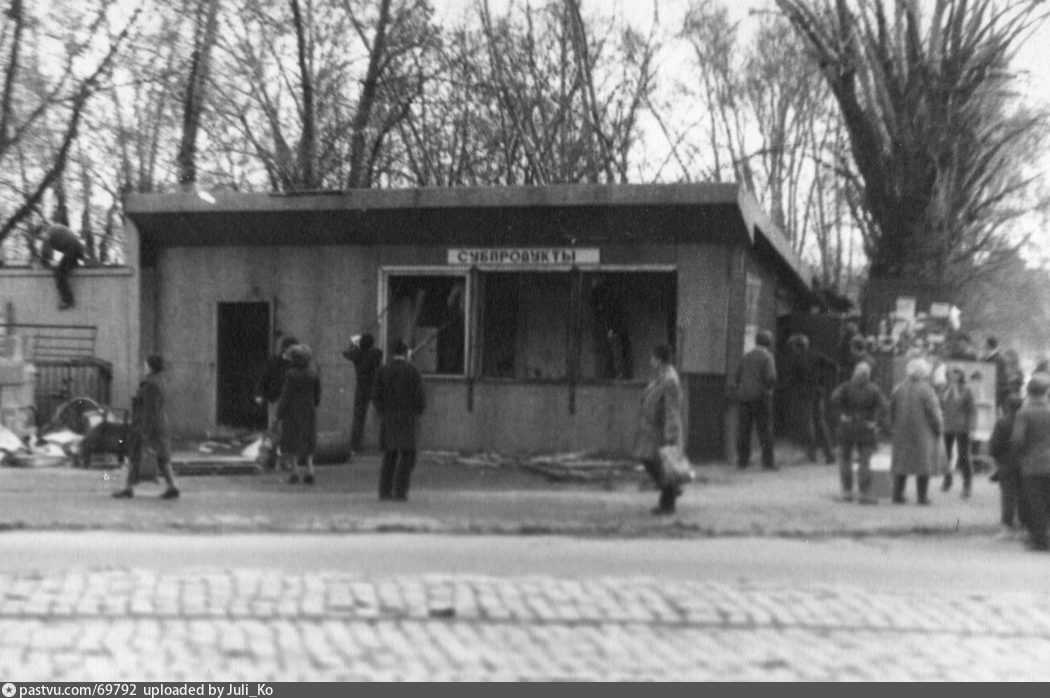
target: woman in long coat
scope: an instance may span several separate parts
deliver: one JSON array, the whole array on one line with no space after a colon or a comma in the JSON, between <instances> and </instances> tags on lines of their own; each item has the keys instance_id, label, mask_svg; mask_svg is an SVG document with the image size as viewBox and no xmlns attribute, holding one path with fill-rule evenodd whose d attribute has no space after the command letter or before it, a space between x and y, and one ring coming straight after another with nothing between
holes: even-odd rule
<instances>
[{"instance_id":1,"label":"woman in long coat","mask_svg":"<svg viewBox=\"0 0 1050 698\"><path fill-rule=\"evenodd\" d=\"M285 466L292 470L288 483L295 484L300 481L299 466L305 464L307 472L301 480L308 485L314 483L313 455L316 447L316 409L319 404L321 388L317 373L310 367L311 357L309 349L303 345L295 345L286 350L290 365L285 375L282 391L277 406L277 418L280 422L280 447Z\"/></svg>"},{"instance_id":2,"label":"woman in long coat","mask_svg":"<svg viewBox=\"0 0 1050 698\"><path fill-rule=\"evenodd\" d=\"M128 437L129 467L126 484L123 489L113 493L114 498L131 498L134 494L134 486L139 480L142 461L147 449L154 452L158 467L168 486L161 495L162 500L179 498L180 492L175 481L170 454L170 441L165 406L165 394L163 377L164 363L162 356L152 354L146 358L147 377L140 383L139 389L132 401L132 419Z\"/></svg>"},{"instance_id":3,"label":"woman in long coat","mask_svg":"<svg viewBox=\"0 0 1050 698\"><path fill-rule=\"evenodd\" d=\"M917 483L917 500L919 504L929 504L927 495L930 476L945 474L947 462L941 439L943 428L942 412L936 392L929 382L930 368L924 359L913 359L907 365L907 379L894 389L891 399L892 447L891 471L894 476L893 501L899 504L905 502L904 493L907 476L915 475Z\"/></svg>"},{"instance_id":4,"label":"woman in long coat","mask_svg":"<svg viewBox=\"0 0 1050 698\"><path fill-rule=\"evenodd\" d=\"M659 453L661 447L671 445L677 446L684 453L684 432L682 424L681 406L682 402L680 380L671 362L671 349L666 345L658 345L654 350L649 361L654 374L642 397L639 427L633 456L640 460L661 491L658 506L651 511L656 515L668 515L674 513L676 499L681 495L682 489L678 483L665 481Z\"/></svg>"}]
</instances>

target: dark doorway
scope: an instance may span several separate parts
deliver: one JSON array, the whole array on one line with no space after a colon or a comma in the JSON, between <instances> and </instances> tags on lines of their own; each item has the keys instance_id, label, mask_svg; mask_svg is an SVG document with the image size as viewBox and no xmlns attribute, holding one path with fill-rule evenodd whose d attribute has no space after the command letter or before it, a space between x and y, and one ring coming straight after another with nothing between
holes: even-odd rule
<instances>
[{"instance_id":1,"label":"dark doorway","mask_svg":"<svg viewBox=\"0 0 1050 698\"><path fill-rule=\"evenodd\" d=\"M267 424L266 408L254 402L255 385L265 365L269 352L270 322L270 308L267 302L244 302L240 303L222 303L218 304L217 417L219 425L238 428L265 429Z\"/></svg>"}]
</instances>

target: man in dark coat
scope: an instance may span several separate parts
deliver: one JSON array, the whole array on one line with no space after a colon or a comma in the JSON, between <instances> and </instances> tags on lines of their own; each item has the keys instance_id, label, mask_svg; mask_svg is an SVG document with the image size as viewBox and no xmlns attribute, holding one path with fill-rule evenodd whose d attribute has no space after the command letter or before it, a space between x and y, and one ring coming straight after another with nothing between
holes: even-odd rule
<instances>
[{"instance_id":1,"label":"man in dark coat","mask_svg":"<svg viewBox=\"0 0 1050 698\"><path fill-rule=\"evenodd\" d=\"M261 406L266 404L268 412L268 429L267 438L271 444L264 466L267 470L274 470L278 461L278 444L279 424L276 407L282 391L285 376L291 364L285 354L290 347L298 344L298 340L292 336L285 336L280 341L278 351L268 359L261 376L256 385L256 391L255 402Z\"/></svg>"},{"instance_id":2,"label":"man in dark coat","mask_svg":"<svg viewBox=\"0 0 1050 698\"><path fill-rule=\"evenodd\" d=\"M737 369L734 390L738 412L737 455L739 468L747 468L750 459L752 426L756 427L762 451L763 469L775 470L772 425L772 395L777 376L774 357L771 352L773 335L764 330L757 333L754 348L743 356Z\"/></svg>"},{"instance_id":3,"label":"man in dark coat","mask_svg":"<svg viewBox=\"0 0 1050 698\"><path fill-rule=\"evenodd\" d=\"M375 392L375 381L382 362L382 351L376 347L374 337L370 334L363 334L358 341L352 342L347 350L343 352L343 356L354 363L356 376L353 419L351 437L351 452L361 452L368 409Z\"/></svg>"},{"instance_id":4,"label":"man in dark coat","mask_svg":"<svg viewBox=\"0 0 1050 698\"><path fill-rule=\"evenodd\" d=\"M85 248L78 236L67 226L59 224L52 224L45 230L43 245L41 251L41 259L46 267L51 268L51 257L55 251L63 255L54 269L54 275L60 299L59 310L71 307L76 303L69 281L69 275L71 271L83 258Z\"/></svg>"},{"instance_id":5,"label":"man in dark coat","mask_svg":"<svg viewBox=\"0 0 1050 698\"><path fill-rule=\"evenodd\" d=\"M129 436L129 468L125 487L111 495L116 498L130 498L134 496L134 486L139 481L142 462L146 449L154 451L158 467L168 486L161 495L162 500L179 498L180 492L175 481L170 454L170 439L165 408L164 383L161 373L164 369L164 362L161 356L154 354L146 358L147 377L140 383L139 390L132 400L132 418Z\"/></svg>"},{"instance_id":6,"label":"man in dark coat","mask_svg":"<svg viewBox=\"0 0 1050 698\"><path fill-rule=\"evenodd\" d=\"M997 338L993 336L988 336L985 343L986 351L981 360L995 365L996 373L996 393L995 397L997 409L1001 409L1004 401L1009 396L1011 392L1008 380L1007 361L1000 350Z\"/></svg>"},{"instance_id":7,"label":"man in dark coat","mask_svg":"<svg viewBox=\"0 0 1050 698\"><path fill-rule=\"evenodd\" d=\"M836 375L838 366L825 355L810 348L809 339L805 334L798 333L789 340L792 350L792 378L800 397L800 408L804 422L808 458L812 463L816 463L818 446L823 451L827 464L834 464L835 458L831 446L826 422L825 399L825 389L826 377Z\"/></svg>"},{"instance_id":8,"label":"man in dark coat","mask_svg":"<svg viewBox=\"0 0 1050 698\"><path fill-rule=\"evenodd\" d=\"M418 421L426 406L426 402L421 374L417 368L408 362L408 346L400 339L394 343L392 360L380 369L376 380L374 399L381 423L381 445L385 453L379 481L379 496L381 500L406 501L411 475L416 459Z\"/></svg>"},{"instance_id":9,"label":"man in dark coat","mask_svg":"<svg viewBox=\"0 0 1050 698\"><path fill-rule=\"evenodd\" d=\"M1047 531L1050 526L1050 401L1047 396L1050 391L1050 375L1037 373L1032 376L1027 385L1027 399L1017 413L1011 438L1011 446L1020 463L1022 478L1022 495L1025 500L1026 522L1030 535L1030 544L1033 549L1041 551L1050 551L1050 536Z\"/></svg>"}]
</instances>

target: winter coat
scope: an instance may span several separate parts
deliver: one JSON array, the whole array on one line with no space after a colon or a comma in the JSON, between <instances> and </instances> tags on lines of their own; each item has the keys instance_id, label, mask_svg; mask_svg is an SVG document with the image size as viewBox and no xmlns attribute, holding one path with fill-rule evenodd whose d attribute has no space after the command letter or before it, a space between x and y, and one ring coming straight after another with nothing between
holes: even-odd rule
<instances>
[{"instance_id":1,"label":"winter coat","mask_svg":"<svg viewBox=\"0 0 1050 698\"><path fill-rule=\"evenodd\" d=\"M426 407L426 399L420 371L403 357L397 357L379 369L375 384L374 403L380 416L380 446L387 451L416 450L419 420Z\"/></svg>"},{"instance_id":2,"label":"winter coat","mask_svg":"<svg viewBox=\"0 0 1050 698\"><path fill-rule=\"evenodd\" d=\"M79 257L84 251L84 244L74 232L66 226L59 224L54 224L48 228L41 252L43 260L49 260L54 251L65 255L74 255Z\"/></svg>"},{"instance_id":3,"label":"winter coat","mask_svg":"<svg viewBox=\"0 0 1050 698\"><path fill-rule=\"evenodd\" d=\"M891 471L896 475L939 475L947 472L947 458L942 439L943 429L943 418L938 398L932 386L925 380L909 379L895 387L891 399L892 446Z\"/></svg>"},{"instance_id":4,"label":"winter coat","mask_svg":"<svg viewBox=\"0 0 1050 698\"><path fill-rule=\"evenodd\" d=\"M284 377L290 366L290 362L280 355L273 355L268 359L261 377L256 387L256 396L262 398L271 403L276 402L280 397L283 385Z\"/></svg>"},{"instance_id":5,"label":"winter coat","mask_svg":"<svg viewBox=\"0 0 1050 698\"><path fill-rule=\"evenodd\" d=\"M983 361L995 364L995 377L996 405L1000 406L1010 392L1008 384L1008 370L1007 363L1005 358L998 349L984 357Z\"/></svg>"},{"instance_id":6,"label":"winter coat","mask_svg":"<svg viewBox=\"0 0 1050 698\"><path fill-rule=\"evenodd\" d=\"M972 390L966 385L961 386L956 383L950 383L941 393L940 400L942 408L944 424L944 430L946 434L972 434L976 421L976 405Z\"/></svg>"},{"instance_id":7,"label":"winter coat","mask_svg":"<svg viewBox=\"0 0 1050 698\"><path fill-rule=\"evenodd\" d=\"M283 453L296 456L305 456L312 455L316 448L316 411L319 404L321 392L320 379L312 368L290 367L285 374L276 414L277 418L280 422L280 434L279 443Z\"/></svg>"},{"instance_id":8,"label":"winter coat","mask_svg":"<svg viewBox=\"0 0 1050 698\"><path fill-rule=\"evenodd\" d=\"M737 369L735 385L736 389L735 394L737 399L744 402L749 402L768 398L772 396L772 392L777 379L777 375L774 357L769 350L761 346L756 346L742 357Z\"/></svg>"},{"instance_id":9,"label":"winter coat","mask_svg":"<svg viewBox=\"0 0 1050 698\"><path fill-rule=\"evenodd\" d=\"M877 429L879 422L883 420L887 405L887 400L874 382L870 380L858 381L852 379L841 384L833 391L830 402L833 408L839 415L838 438L840 442L875 446L877 439Z\"/></svg>"},{"instance_id":10,"label":"winter coat","mask_svg":"<svg viewBox=\"0 0 1050 698\"><path fill-rule=\"evenodd\" d=\"M1050 476L1050 402L1045 398L1029 398L1016 415L1011 443L1019 460L1022 474L1026 476Z\"/></svg>"},{"instance_id":11,"label":"winter coat","mask_svg":"<svg viewBox=\"0 0 1050 698\"><path fill-rule=\"evenodd\" d=\"M347 350L343 352L343 356L354 363L356 376L355 403L366 402L372 399L374 395L376 378L382 363L383 352L378 348L372 347L365 349L356 344L352 344Z\"/></svg>"},{"instance_id":12,"label":"winter coat","mask_svg":"<svg viewBox=\"0 0 1050 698\"><path fill-rule=\"evenodd\" d=\"M837 365L825 355L809 348L804 351L794 351L789 354L789 366L786 373L795 390L799 391L804 397L812 399L822 394L824 385L828 377L837 375Z\"/></svg>"},{"instance_id":13,"label":"winter coat","mask_svg":"<svg viewBox=\"0 0 1050 698\"><path fill-rule=\"evenodd\" d=\"M638 429L633 454L639 461L659 461L658 448L667 445L675 445L684 450L684 433L681 408L682 398L680 379L674 367L666 366L647 386L642 397Z\"/></svg>"},{"instance_id":14,"label":"winter coat","mask_svg":"<svg viewBox=\"0 0 1050 698\"><path fill-rule=\"evenodd\" d=\"M1010 415L1005 414L997 420L989 440L988 449L989 454L995 461L998 469L1008 474L1020 474L1020 461L1011 441L1015 423L1016 414Z\"/></svg>"},{"instance_id":15,"label":"winter coat","mask_svg":"<svg viewBox=\"0 0 1050 698\"><path fill-rule=\"evenodd\" d=\"M135 438L140 439L143 445L157 453L158 457L170 455L170 441L168 425L164 405L165 401L163 380L160 374L152 373L141 382L137 393L132 400L131 431Z\"/></svg>"}]
</instances>

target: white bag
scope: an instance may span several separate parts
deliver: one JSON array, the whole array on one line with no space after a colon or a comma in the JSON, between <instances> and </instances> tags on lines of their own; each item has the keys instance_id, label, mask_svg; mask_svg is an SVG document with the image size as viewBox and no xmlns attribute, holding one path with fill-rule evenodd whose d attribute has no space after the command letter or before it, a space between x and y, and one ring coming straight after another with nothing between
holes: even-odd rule
<instances>
[{"instance_id":1,"label":"white bag","mask_svg":"<svg viewBox=\"0 0 1050 698\"><path fill-rule=\"evenodd\" d=\"M669 445L658 448L660 460L662 478L665 485L680 485L692 481L695 475L692 467L682 450L676 445Z\"/></svg>"}]
</instances>

